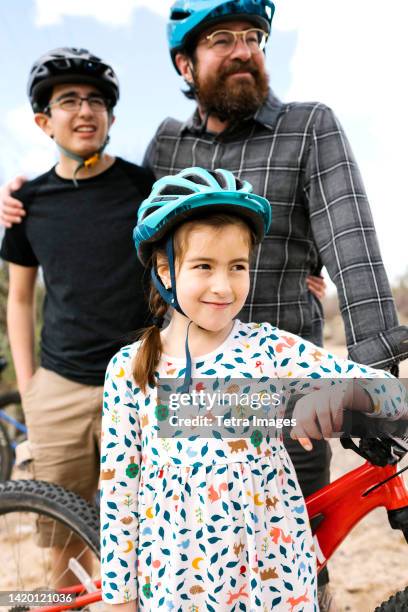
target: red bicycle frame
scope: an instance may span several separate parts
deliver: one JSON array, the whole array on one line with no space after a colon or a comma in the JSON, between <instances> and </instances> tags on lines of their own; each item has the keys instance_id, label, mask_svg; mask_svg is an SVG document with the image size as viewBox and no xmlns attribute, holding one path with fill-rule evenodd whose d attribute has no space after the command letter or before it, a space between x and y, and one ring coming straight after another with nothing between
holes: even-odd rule
<instances>
[{"instance_id":1,"label":"red bicycle frame","mask_svg":"<svg viewBox=\"0 0 408 612\"><path fill-rule=\"evenodd\" d=\"M397 469L397 465L381 467L365 462L364 464L348 473L307 498L306 503L310 519L322 516L322 520L314 532L315 549L319 571L324 567L330 557L355 525L374 508L384 506L388 511L402 509L408 506L408 490L401 475L395 476ZM387 479L391 479L383 484L378 485Z\"/></svg>"},{"instance_id":2,"label":"red bicycle frame","mask_svg":"<svg viewBox=\"0 0 408 612\"><path fill-rule=\"evenodd\" d=\"M318 568L318 572L325 566L328 560L350 531L362 518L375 508L383 506L389 511L408 508L408 490L401 475L396 476L397 466L378 467L370 463L366 462L307 498L306 503L310 519L321 517L321 521L314 531L314 539ZM37 612L58 612L91 604L101 600L101 591L78 596L73 603L67 606L54 605L40 608L36 608ZM69 588L61 589L61 593L83 593L83 585L76 585ZM100 580L95 586L100 589Z\"/></svg>"}]
</instances>

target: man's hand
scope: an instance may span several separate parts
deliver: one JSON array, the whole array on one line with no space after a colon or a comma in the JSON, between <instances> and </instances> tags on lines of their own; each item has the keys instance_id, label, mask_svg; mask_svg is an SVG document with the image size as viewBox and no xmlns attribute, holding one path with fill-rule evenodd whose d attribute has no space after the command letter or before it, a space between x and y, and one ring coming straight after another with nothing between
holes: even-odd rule
<instances>
[{"instance_id":1,"label":"man's hand","mask_svg":"<svg viewBox=\"0 0 408 612\"><path fill-rule=\"evenodd\" d=\"M1 187L0 192L0 222L4 227L9 228L16 223L20 223L26 214L22 202L12 197L11 193L20 189L27 180L24 176L18 176L12 181Z\"/></svg>"},{"instance_id":2,"label":"man's hand","mask_svg":"<svg viewBox=\"0 0 408 612\"><path fill-rule=\"evenodd\" d=\"M306 285L309 290L316 298L320 300L325 297L326 289L326 284L324 278L321 276L313 276L311 275L306 278Z\"/></svg>"},{"instance_id":3,"label":"man's hand","mask_svg":"<svg viewBox=\"0 0 408 612\"><path fill-rule=\"evenodd\" d=\"M296 421L296 425L291 429L291 439L298 440L305 450L312 450L312 445L310 438L316 439L329 438L333 432L337 432L341 431L343 420L343 413L346 407L352 407L353 403L353 379L347 384L335 385L329 389L324 389L307 394L298 400L294 409L292 418Z\"/></svg>"}]
</instances>

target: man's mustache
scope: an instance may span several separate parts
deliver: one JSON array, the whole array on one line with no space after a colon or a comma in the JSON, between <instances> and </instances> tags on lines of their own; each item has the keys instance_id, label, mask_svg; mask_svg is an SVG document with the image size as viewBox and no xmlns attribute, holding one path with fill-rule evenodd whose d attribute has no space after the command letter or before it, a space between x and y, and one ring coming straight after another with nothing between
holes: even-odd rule
<instances>
[{"instance_id":1,"label":"man's mustache","mask_svg":"<svg viewBox=\"0 0 408 612\"><path fill-rule=\"evenodd\" d=\"M238 60L234 60L230 65L222 70L221 76L226 77L238 73L245 71L251 74L255 77L259 75L259 69L250 61L246 62L242 62Z\"/></svg>"}]
</instances>

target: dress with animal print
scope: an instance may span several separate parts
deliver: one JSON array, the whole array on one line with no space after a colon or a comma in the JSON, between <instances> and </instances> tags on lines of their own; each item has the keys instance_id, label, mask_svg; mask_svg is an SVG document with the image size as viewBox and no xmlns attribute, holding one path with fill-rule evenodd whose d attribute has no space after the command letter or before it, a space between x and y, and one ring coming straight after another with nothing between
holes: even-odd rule
<instances>
[{"instance_id":1,"label":"dress with animal print","mask_svg":"<svg viewBox=\"0 0 408 612\"><path fill-rule=\"evenodd\" d=\"M132 362L138 347L137 343L121 349L111 360L107 372L104 392L101 469L101 544L102 588L104 601L112 604L136 600L135 609L143 611L208 612L269 611L313 612L318 610L315 554L305 504L292 463L280 439L185 438L177 440L157 437L157 423L162 417L155 387L143 394L132 377ZM266 324L247 324L236 320L226 341L213 352L193 360L193 376L202 379L226 376L249 379L258 377L283 378L299 378L363 378L375 406L376 414L399 418L404 402L393 401L383 384L367 379L391 377L388 373L342 360L298 337ZM163 355L158 370L158 378L184 378L185 360ZM404 391L394 379L401 398Z\"/></svg>"}]
</instances>

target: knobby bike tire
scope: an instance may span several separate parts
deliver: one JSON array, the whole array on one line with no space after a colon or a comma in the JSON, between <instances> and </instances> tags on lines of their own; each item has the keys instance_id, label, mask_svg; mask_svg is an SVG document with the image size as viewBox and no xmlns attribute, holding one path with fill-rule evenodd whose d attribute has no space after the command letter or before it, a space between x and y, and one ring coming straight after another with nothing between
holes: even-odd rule
<instances>
[{"instance_id":1,"label":"knobby bike tire","mask_svg":"<svg viewBox=\"0 0 408 612\"><path fill-rule=\"evenodd\" d=\"M398 592L380 605L379 607L375 608L375 612L408 612L408 586L403 590Z\"/></svg>"},{"instance_id":2,"label":"knobby bike tire","mask_svg":"<svg viewBox=\"0 0 408 612\"><path fill-rule=\"evenodd\" d=\"M14 454L7 431L4 425L0 421L0 481L4 481L10 478L13 465L14 461Z\"/></svg>"},{"instance_id":3,"label":"knobby bike tire","mask_svg":"<svg viewBox=\"0 0 408 612\"><path fill-rule=\"evenodd\" d=\"M68 491L61 486L41 481L29 480L17 480L0 483L0 516L12 512L37 512L48 516L60 522L69 528L84 541L100 560L99 517L96 509L80 497L72 492Z\"/></svg>"}]
</instances>

